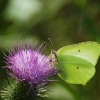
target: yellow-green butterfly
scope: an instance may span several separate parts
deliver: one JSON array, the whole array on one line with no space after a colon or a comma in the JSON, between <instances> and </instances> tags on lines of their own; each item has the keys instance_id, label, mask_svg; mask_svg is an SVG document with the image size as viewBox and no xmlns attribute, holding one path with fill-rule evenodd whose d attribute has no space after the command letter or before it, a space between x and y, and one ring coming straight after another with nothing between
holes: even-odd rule
<instances>
[{"instance_id":1,"label":"yellow-green butterfly","mask_svg":"<svg viewBox=\"0 0 100 100\"><path fill-rule=\"evenodd\" d=\"M97 42L87 41L88 42L84 42L77 44L66 46L61 48L56 52L53 50L50 55L50 57L52 57L53 61L52 59L51 63L56 63L56 61L58 62L62 71L62 72L58 74L59 77L65 81L69 83L76 84L82 84L84 85L94 76L95 72L95 66L98 60L100 53L100 46Z\"/></svg>"}]
</instances>

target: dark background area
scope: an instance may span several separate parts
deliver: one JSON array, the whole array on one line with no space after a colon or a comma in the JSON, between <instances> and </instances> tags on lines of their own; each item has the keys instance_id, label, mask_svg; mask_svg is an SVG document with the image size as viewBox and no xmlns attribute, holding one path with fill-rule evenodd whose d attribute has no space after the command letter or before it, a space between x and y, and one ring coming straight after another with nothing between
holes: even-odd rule
<instances>
[{"instance_id":1,"label":"dark background area","mask_svg":"<svg viewBox=\"0 0 100 100\"><path fill-rule=\"evenodd\" d=\"M2 86L2 83L7 77L8 76L5 69L1 68L5 65L2 61L4 61L3 56L3 52L7 53L6 47L8 49L12 47L14 42L19 40L25 43L26 40L32 40L34 45L34 43L38 40L39 44L43 41L48 42L46 43L50 44L50 41L47 39L50 38L51 39L56 50L64 46L81 42L86 41L95 41L99 43L100 43L100 0L0 0L0 62L0 86ZM54 92L47 91L47 93L49 97L44 100L100 100L100 60L99 60L96 66L96 73L94 77L85 85L87 86L69 84L65 82L56 76L56 75L52 78L60 81L54 82L53 82L47 85L48 88ZM51 48L47 47L45 51L47 51L49 56Z\"/></svg>"}]
</instances>

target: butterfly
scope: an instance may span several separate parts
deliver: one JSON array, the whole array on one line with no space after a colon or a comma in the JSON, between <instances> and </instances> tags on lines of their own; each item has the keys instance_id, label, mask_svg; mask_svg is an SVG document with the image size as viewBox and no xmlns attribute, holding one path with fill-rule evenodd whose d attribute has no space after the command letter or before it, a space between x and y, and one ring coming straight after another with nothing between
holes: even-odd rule
<instances>
[{"instance_id":1,"label":"butterfly","mask_svg":"<svg viewBox=\"0 0 100 100\"><path fill-rule=\"evenodd\" d=\"M60 67L59 68L63 71L60 73L58 73L58 76L62 79L68 83L77 84L82 84L84 85L94 76L95 72L95 67L97 63L100 53L100 44L96 42L90 41L86 41L88 42L84 42L76 44L65 46L56 51L55 50L51 50L51 52L50 57L52 58L51 63L54 67L55 63L58 63Z\"/></svg>"}]
</instances>

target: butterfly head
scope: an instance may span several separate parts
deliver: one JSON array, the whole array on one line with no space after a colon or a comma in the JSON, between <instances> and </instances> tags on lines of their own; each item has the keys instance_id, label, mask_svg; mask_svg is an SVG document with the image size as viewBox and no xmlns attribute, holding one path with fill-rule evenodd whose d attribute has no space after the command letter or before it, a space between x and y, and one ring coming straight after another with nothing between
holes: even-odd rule
<instances>
[{"instance_id":1,"label":"butterfly head","mask_svg":"<svg viewBox=\"0 0 100 100\"><path fill-rule=\"evenodd\" d=\"M51 54L52 54L56 55L56 51L55 50L51 50Z\"/></svg>"}]
</instances>

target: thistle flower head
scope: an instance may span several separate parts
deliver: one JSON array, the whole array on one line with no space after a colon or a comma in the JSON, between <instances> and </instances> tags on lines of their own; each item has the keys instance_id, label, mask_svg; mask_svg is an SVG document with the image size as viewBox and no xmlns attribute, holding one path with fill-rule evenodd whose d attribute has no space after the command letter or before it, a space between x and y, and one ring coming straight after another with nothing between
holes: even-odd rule
<instances>
[{"instance_id":1,"label":"thistle flower head","mask_svg":"<svg viewBox=\"0 0 100 100\"><path fill-rule=\"evenodd\" d=\"M54 67L52 67L52 66L49 60L50 60L48 56L42 54L41 50L40 50L42 46L42 43L37 49L36 46L38 44L34 44L36 45L34 46L33 47L31 41L30 43L26 43L25 47L24 48L20 42L17 46L16 46L7 52L10 54L6 55L5 56L6 61L6 65L7 66L3 67L7 69L7 73L12 77L17 79L21 81L25 81L29 83L29 84L33 84L35 83L37 84L49 81L47 77L57 73L58 70Z\"/></svg>"}]
</instances>

